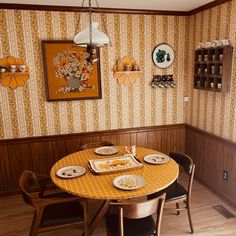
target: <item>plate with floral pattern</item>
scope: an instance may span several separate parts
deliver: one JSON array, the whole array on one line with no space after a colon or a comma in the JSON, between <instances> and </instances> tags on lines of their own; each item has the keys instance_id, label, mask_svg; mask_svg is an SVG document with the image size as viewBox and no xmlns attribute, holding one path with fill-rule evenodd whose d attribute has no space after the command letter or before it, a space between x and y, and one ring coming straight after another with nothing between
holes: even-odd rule
<instances>
[{"instance_id":1,"label":"plate with floral pattern","mask_svg":"<svg viewBox=\"0 0 236 236\"><path fill-rule=\"evenodd\" d=\"M113 185L117 188L124 190L134 190L142 188L146 183L145 179L137 175L129 174L131 175L124 175L116 177L113 181Z\"/></svg>"}]
</instances>

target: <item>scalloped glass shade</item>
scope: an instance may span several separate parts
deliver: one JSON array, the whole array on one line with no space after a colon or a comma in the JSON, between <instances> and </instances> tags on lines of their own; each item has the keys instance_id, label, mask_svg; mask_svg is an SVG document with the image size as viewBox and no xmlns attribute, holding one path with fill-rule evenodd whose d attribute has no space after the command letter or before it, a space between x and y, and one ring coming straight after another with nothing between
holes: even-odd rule
<instances>
[{"instance_id":1,"label":"scalloped glass shade","mask_svg":"<svg viewBox=\"0 0 236 236\"><path fill-rule=\"evenodd\" d=\"M110 44L110 40L108 36L104 33L98 30L98 25L100 25L96 22L92 22L92 44L95 44L97 48L98 47L105 46L109 46ZM89 23L87 23L86 26L83 31L82 31L78 33L74 36L74 43L82 47L87 47L87 44L90 44L89 27Z\"/></svg>"}]
</instances>

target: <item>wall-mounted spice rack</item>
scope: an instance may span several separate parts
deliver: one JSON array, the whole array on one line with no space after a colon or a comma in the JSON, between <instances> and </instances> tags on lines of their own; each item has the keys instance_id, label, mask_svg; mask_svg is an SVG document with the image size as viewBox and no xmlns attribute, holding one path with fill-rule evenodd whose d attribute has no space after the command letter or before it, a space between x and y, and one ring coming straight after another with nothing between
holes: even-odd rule
<instances>
[{"instance_id":1,"label":"wall-mounted spice rack","mask_svg":"<svg viewBox=\"0 0 236 236\"><path fill-rule=\"evenodd\" d=\"M219 47L205 48L195 50L195 54L194 77L194 88L204 90L218 92L229 92L230 90L231 74L232 60L233 48L230 46L223 46Z\"/></svg>"}]
</instances>

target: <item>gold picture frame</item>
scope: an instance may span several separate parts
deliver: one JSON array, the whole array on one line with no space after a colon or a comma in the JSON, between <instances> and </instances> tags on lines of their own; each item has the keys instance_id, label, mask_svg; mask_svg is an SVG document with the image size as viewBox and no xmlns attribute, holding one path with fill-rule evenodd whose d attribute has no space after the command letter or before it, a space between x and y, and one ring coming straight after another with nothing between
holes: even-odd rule
<instances>
[{"instance_id":1,"label":"gold picture frame","mask_svg":"<svg viewBox=\"0 0 236 236\"><path fill-rule=\"evenodd\" d=\"M102 98L101 91L101 84L100 65L99 60L93 64L92 64L86 60L89 55L86 50L86 48L76 47L72 41L52 40L43 40L42 43L43 58L44 68L44 73L46 93L46 97L47 101L79 100L92 99L98 99ZM99 58L99 49L97 49L97 54Z\"/></svg>"}]
</instances>

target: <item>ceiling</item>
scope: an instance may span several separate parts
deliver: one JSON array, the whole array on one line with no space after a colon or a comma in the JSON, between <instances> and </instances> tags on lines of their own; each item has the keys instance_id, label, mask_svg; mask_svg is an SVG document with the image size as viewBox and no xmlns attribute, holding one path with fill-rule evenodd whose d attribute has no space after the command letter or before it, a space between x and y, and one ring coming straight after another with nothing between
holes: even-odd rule
<instances>
[{"instance_id":1,"label":"ceiling","mask_svg":"<svg viewBox=\"0 0 236 236\"><path fill-rule=\"evenodd\" d=\"M158 0L141 0L137 1L133 0L98 0L99 6L102 8L113 8L134 9L155 10L178 11L190 11L201 6L214 1L215 0ZM34 0L21 0L20 3L23 4L47 5L68 6L81 6L82 2L82 0L41 0L42 1ZM0 3L8 3L19 4L19 0L0 0ZM83 6L88 6L88 0L85 0L85 5ZM92 0L92 6L95 6L95 0Z\"/></svg>"}]
</instances>

